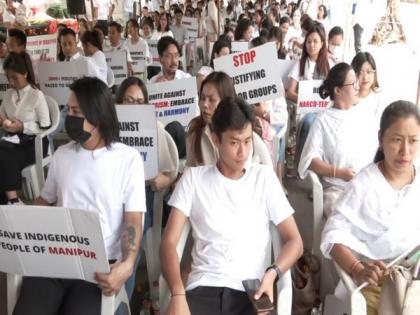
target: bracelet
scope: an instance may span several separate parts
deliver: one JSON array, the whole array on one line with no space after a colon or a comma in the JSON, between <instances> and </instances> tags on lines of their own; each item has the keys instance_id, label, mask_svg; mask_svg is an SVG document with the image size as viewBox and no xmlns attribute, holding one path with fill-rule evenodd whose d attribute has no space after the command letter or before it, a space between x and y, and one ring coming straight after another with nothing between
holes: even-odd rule
<instances>
[{"instance_id":1,"label":"bracelet","mask_svg":"<svg viewBox=\"0 0 420 315\"><path fill-rule=\"evenodd\" d=\"M177 293L175 294L171 294L171 298L177 296L184 296L187 294L183 293Z\"/></svg>"},{"instance_id":2,"label":"bracelet","mask_svg":"<svg viewBox=\"0 0 420 315\"><path fill-rule=\"evenodd\" d=\"M333 178L337 177L336 176L336 167L334 164L333 171Z\"/></svg>"},{"instance_id":3,"label":"bracelet","mask_svg":"<svg viewBox=\"0 0 420 315\"><path fill-rule=\"evenodd\" d=\"M349 272L350 276L352 276L358 264L362 264L363 263L359 260L357 260L353 262L350 268Z\"/></svg>"},{"instance_id":4,"label":"bracelet","mask_svg":"<svg viewBox=\"0 0 420 315\"><path fill-rule=\"evenodd\" d=\"M267 268L265 272L270 271L268 270L273 269L276 273L276 277L274 281L276 282L282 277L283 273L275 263L273 264Z\"/></svg>"}]
</instances>

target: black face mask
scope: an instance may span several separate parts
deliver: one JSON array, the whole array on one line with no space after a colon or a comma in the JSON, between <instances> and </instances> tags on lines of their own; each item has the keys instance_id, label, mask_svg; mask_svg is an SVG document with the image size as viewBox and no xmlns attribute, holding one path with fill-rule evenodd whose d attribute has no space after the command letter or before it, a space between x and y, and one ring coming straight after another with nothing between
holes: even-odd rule
<instances>
[{"instance_id":1,"label":"black face mask","mask_svg":"<svg viewBox=\"0 0 420 315\"><path fill-rule=\"evenodd\" d=\"M91 133L86 131L83 129L84 121L86 119L79 117L75 116L67 115L65 122L65 128L67 133L70 138L71 139L81 144L85 142L91 137Z\"/></svg>"}]
</instances>

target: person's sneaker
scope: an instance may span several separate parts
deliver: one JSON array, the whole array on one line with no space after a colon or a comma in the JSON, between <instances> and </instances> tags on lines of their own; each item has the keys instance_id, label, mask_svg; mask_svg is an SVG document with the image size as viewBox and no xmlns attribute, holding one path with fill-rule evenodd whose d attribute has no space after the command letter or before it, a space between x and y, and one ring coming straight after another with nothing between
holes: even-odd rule
<instances>
[{"instance_id":1,"label":"person's sneaker","mask_svg":"<svg viewBox=\"0 0 420 315\"><path fill-rule=\"evenodd\" d=\"M17 205L15 206L21 205L25 205L25 203L21 200L19 198L15 198L13 199L12 199L8 201L8 205Z\"/></svg>"}]
</instances>

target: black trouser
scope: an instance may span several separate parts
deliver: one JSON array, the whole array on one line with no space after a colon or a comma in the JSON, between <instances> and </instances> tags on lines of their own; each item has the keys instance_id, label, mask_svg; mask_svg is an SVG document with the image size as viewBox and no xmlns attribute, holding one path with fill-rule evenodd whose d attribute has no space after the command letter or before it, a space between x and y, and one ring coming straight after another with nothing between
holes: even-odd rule
<instances>
[{"instance_id":1,"label":"black trouser","mask_svg":"<svg viewBox=\"0 0 420 315\"><path fill-rule=\"evenodd\" d=\"M250 301L246 293L244 292L224 287L209 287L201 286L187 292L187 300L190 311L192 315L252 315L256 314Z\"/></svg>"},{"instance_id":2,"label":"black trouser","mask_svg":"<svg viewBox=\"0 0 420 315\"><path fill-rule=\"evenodd\" d=\"M7 191L12 191L21 189L21 172L23 168L35 162L35 152L34 139L31 139L19 144L15 144L5 141L0 141L0 192L3 193ZM43 141L44 157L48 149L48 139L44 137Z\"/></svg>"},{"instance_id":3,"label":"black trouser","mask_svg":"<svg viewBox=\"0 0 420 315\"><path fill-rule=\"evenodd\" d=\"M354 42L356 54L360 52L361 52L362 45L361 44L361 40L363 32L363 28L358 24L356 24L353 26L354 34Z\"/></svg>"},{"instance_id":4,"label":"black trouser","mask_svg":"<svg viewBox=\"0 0 420 315\"><path fill-rule=\"evenodd\" d=\"M21 292L14 310L13 315L101 315L101 291L96 284L81 280L65 279L59 279L32 277L24 277L22 285Z\"/></svg>"}]
</instances>

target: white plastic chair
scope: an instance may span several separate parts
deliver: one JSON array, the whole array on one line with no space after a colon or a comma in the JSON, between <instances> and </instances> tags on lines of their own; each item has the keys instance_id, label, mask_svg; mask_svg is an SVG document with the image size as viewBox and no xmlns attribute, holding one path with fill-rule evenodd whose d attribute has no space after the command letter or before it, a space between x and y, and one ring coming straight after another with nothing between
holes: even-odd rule
<instances>
[{"instance_id":1,"label":"white plastic chair","mask_svg":"<svg viewBox=\"0 0 420 315\"><path fill-rule=\"evenodd\" d=\"M277 283L277 314L282 315L291 314L292 304L292 283L290 270L288 270ZM270 224L271 246L267 246L267 254L265 258L265 263L268 267L280 253L282 243L280 235L277 228L274 224ZM167 283L163 277L161 276L159 280L160 310L160 314L165 314L170 301L170 292ZM180 260L183 254L188 236L191 230L191 225L188 219L185 225L176 248L177 253Z\"/></svg>"},{"instance_id":2,"label":"white plastic chair","mask_svg":"<svg viewBox=\"0 0 420 315\"><path fill-rule=\"evenodd\" d=\"M26 199L34 199L39 196L45 180L44 168L50 164L52 156L49 154L45 157L43 157L43 139L55 131L58 126L60 118L60 113L58 104L52 97L45 95L49 110L51 122L51 127L35 136L35 163L24 168L21 173L23 181L23 192Z\"/></svg>"},{"instance_id":3,"label":"white plastic chair","mask_svg":"<svg viewBox=\"0 0 420 315\"><path fill-rule=\"evenodd\" d=\"M272 167L273 167L273 163L272 159L271 154L263 140L254 132L253 135L253 157L255 157L256 156L261 164L268 165Z\"/></svg>"},{"instance_id":4,"label":"white plastic chair","mask_svg":"<svg viewBox=\"0 0 420 315\"><path fill-rule=\"evenodd\" d=\"M366 287L369 284L366 282L359 286L356 285L351 277L339 265L334 262L336 268L342 282L347 292L346 296L347 300L343 300L334 296L328 296L325 302L324 311L323 315L366 315L367 309L366 300L361 292L362 289ZM398 263L406 257L420 250L420 245L404 252L399 256L386 265L388 268ZM418 273L419 264L417 263L415 273Z\"/></svg>"},{"instance_id":5,"label":"white plastic chair","mask_svg":"<svg viewBox=\"0 0 420 315\"><path fill-rule=\"evenodd\" d=\"M283 141L286 141L287 137L285 137L288 128L288 124L286 121L286 123L278 133L273 136L273 161L274 166L277 166L277 164L279 161L280 153L279 155L280 140L284 137ZM283 146L286 147L286 146L287 145Z\"/></svg>"},{"instance_id":6,"label":"white plastic chair","mask_svg":"<svg viewBox=\"0 0 420 315\"><path fill-rule=\"evenodd\" d=\"M131 315L129 302L127 294L123 285L123 287L116 296L108 296L102 295L101 311L101 315L113 315L121 303L125 303L127 306L128 314ZM14 274L7 274L7 314L12 315L15 306L19 295L22 282L22 276Z\"/></svg>"},{"instance_id":7,"label":"white plastic chair","mask_svg":"<svg viewBox=\"0 0 420 315\"><path fill-rule=\"evenodd\" d=\"M157 192L154 193L153 210L153 226L146 231L145 240L145 245L144 249L146 261L149 285L150 289L150 298L154 306L158 305L159 297L159 284L160 266L159 249L161 241L162 231L163 203L163 199L168 190ZM169 133L165 131L166 142L169 144L169 151L170 157L175 163L175 171L171 173L171 177L175 179L178 173L179 165L178 151L175 143Z\"/></svg>"}]
</instances>

